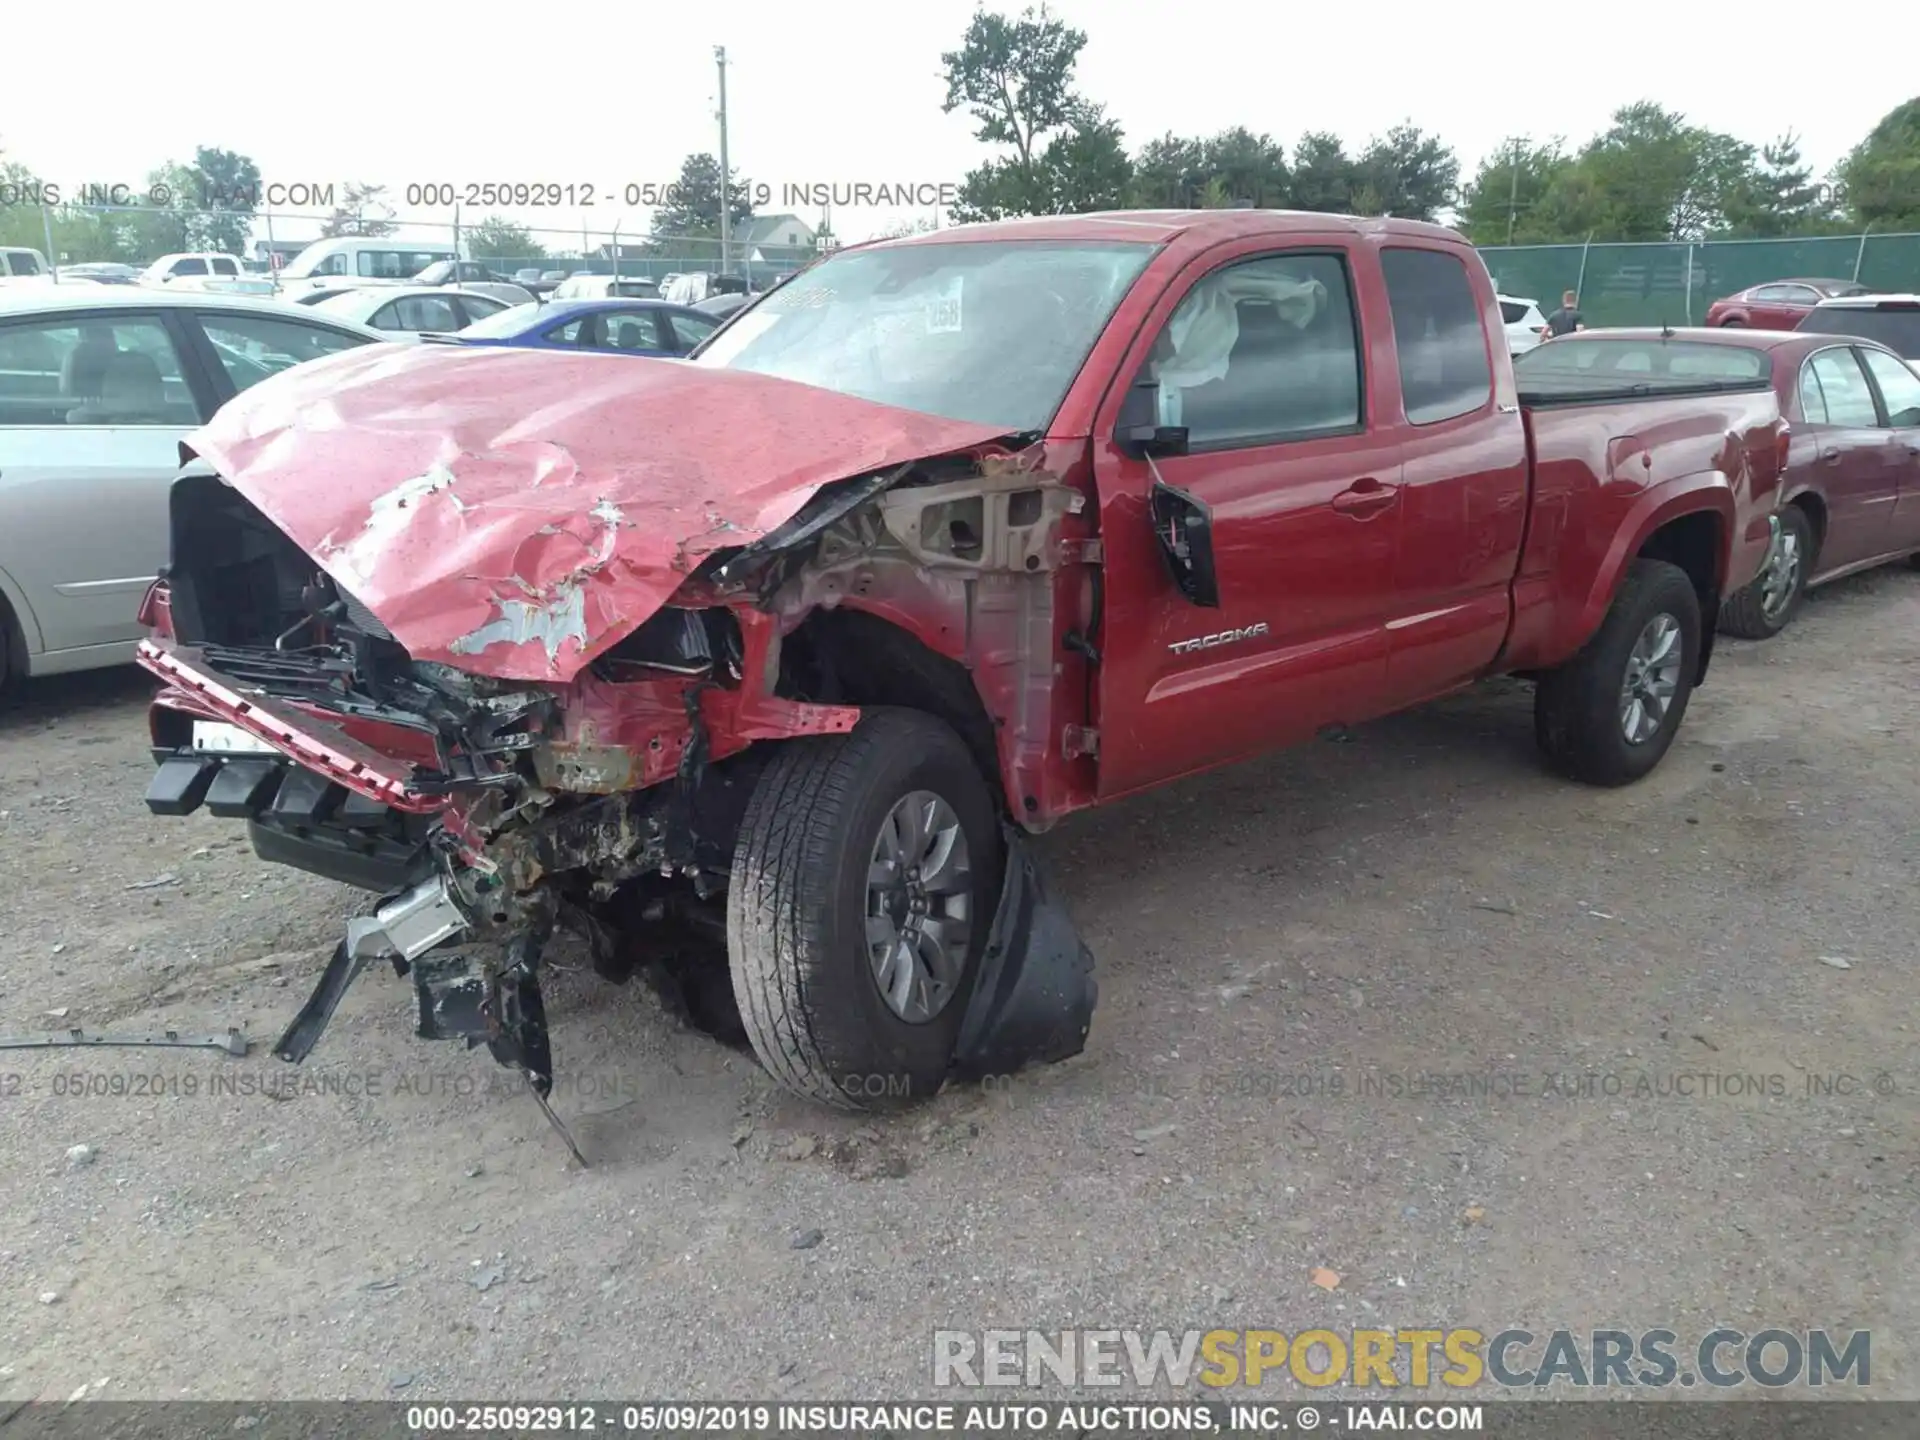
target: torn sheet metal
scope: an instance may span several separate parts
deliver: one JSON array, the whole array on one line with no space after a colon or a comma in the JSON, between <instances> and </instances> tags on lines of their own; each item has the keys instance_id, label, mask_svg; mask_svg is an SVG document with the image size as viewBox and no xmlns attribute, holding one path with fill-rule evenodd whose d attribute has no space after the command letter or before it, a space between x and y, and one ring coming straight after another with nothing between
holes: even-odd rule
<instances>
[{"instance_id":1,"label":"torn sheet metal","mask_svg":"<svg viewBox=\"0 0 1920 1440\"><path fill-rule=\"evenodd\" d=\"M822 485L989 443L1001 434L995 427L925 415L759 374L629 357L505 349L374 345L299 366L241 393L186 442L383 622L413 656L504 679L564 682L660 608L708 553L750 543L791 519Z\"/></svg>"}]
</instances>

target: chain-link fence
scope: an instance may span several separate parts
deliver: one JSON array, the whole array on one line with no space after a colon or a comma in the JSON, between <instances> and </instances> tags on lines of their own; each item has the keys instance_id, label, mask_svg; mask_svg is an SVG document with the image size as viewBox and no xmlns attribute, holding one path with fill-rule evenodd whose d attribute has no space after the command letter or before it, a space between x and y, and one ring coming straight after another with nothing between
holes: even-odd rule
<instances>
[{"instance_id":1,"label":"chain-link fence","mask_svg":"<svg viewBox=\"0 0 1920 1440\"><path fill-rule=\"evenodd\" d=\"M655 235L641 229L533 227L372 214L340 236L367 242L345 273L363 278L406 278L434 258L468 257L509 278L520 272L613 274L657 278L674 273L718 271L765 283L809 261L834 242L799 217L788 215L741 224L724 245L717 236ZM56 266L108 261L143 266L166 254L212 250L235 253L264 275L285 267L340 217L320 213L280 212L251 214L144 205L13 205L0 205L0 243L45 249Z\"/></svg>"},{"instance_id":2,"label":"chain-link fence","mask_svg":"<svg viewBox=\"0 0 1920 1440\"><path fill-rule=\"evenodd\" d=\"M1572 244L1480 248L1498 289L1504 295L1536 299L1545 311L1556 307L1564 290L1576 291L1586 321L1592 325L1699 324L1713 301L1761 283L1791 278L1851 279L1876 290L1920 291L1920 234L1904 233L1685 243Z\"/></svg>"},{"instance_id":3,"label":"chain-link fence","mask_svg":"<svg viewBox=\"0 0 1920 1440\"><path fill-rule=\"evenodd\" d=\"M1920 290L1920 234L1900 233L1685 243L1604 243L1483 247L1481 251L1502 294L1531 298L1551 310L1564 290L1576 291L1589 324L1698 324L1712 301L1759 283L1795 277L1852 279L1877 290ZM742 223L725 246L714 236L656 236L637 229L536 227L385 216L368 217L387 227L392 252L356 256L351 274L387 278L414 273L420 253L460 254L510 278L523 272L616 274L657 279L676 272L713 271L745 276L757 286L798 268L835 242L799 216L780 215ZM264 273L289 262L339 216L315 212L233 213L145 205L12 205L0 205L0 243L45 247L59 265L108 260L140 265L172 252L230 248L244 235L243 257Z\"/></svg>"}]
</instances>

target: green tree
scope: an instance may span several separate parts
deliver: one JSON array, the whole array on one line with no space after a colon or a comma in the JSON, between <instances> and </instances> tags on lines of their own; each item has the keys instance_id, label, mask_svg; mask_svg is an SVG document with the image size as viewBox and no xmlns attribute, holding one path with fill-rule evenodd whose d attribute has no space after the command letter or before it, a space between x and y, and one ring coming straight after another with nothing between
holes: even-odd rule
<instances>
[{"instance_id":1,"label":"green tree","mask_svg":"<svg viewBox=\"0 0 1920 1440\"><path fill-rule=\"evenodd\" d=\"M1450 147L1410 122L1402 122L1371 141L1353 166L1355 214L1388 214L1398 218L1428 220L1453 202L1459 179L1459 161ZM1359 205L1364 193L1370 202L1365 210Z\"/></svg>"},{"instance_id":2,"label":"green tree","mask_svg":"<svg viewBox=\"0 0 1920 1440\"><path fill-rule=\"evenodd\" d=\"M1257 135L1244 127L1233 127L1200 143L1198 173L1203 189L1229 206L1245 204L1260 208L1281 208L1290 205L1292 189L1285 148L1265 133ZM1208 201L1206 208L1221 208Z\"/></svg>"},{"instance_id":3,"label":"green tree","mask_svg":"<svg viewBox=\"0 0 1920 1440\"><path fill-rule=\"evenodd\" d=\"M1484 161L1461 192L1458 226L1476 245L1550 243L1567 238L1550 227L1540 207L1556 181L1573 163L1558 137L1536 145L1527 137L1514 137Z\"/></svg>"},{"instance_id":4,"label":"green tree","mask_svg":"<svg viewBox=\"0 0 1920 1440\"><path fill-rule=\"evenodd\" d=\"M967 175L959 190L955 217L982 218L1051 212L1061 180L1058 168L1082 158L1096 167L1092 176L1067 182L1067 189L1099 190L1111 177L1114 159L1105 146L1105 136L1119 134L1078 98L1073 85L1074 68L1087 35L1051 16L1045 5L1025 10L1018 19L976 11L958 49L941 55L947 90L943 113L964 108L976 122L975 138L986 144L1012 146L1011 156L993 158ZM1053 142L1065 138L1065 149L1054 151Z\"/></svg>"},{"instance_id":5,"label":"green tree","mask_svg":"<svg viewBox=\"0 0 1920 1440\"><path fill-rule=\"evenodd\" d=\"M200 211L194 224L195 247L238 255L247 246L260 187L260 171L253 159L225 149L202 146L196 148L194 164L186 168L192 180L188 200Z\"/></svg>"},{"instance_id":6,"label":"green tree","mask_svg":"<svg viewBox=\"0 0 1920 1440\"><path fill-rule=\"evenodd\" d=\"M1825 188L1813 181L1811 168L1802 157L1797 137L1790 131L1760 149L1758 160L1729 197L1723 217L1725 231L1732 236L1773 237L1812 234L1835 228L1836 220Z\"/></svg>"},{"instance_id":7,"label":"green tree","mask_svg":"<svg viewBox=\"0 0 1920 1440\"><path fill-rule=\"evenodd\" d=\"M1069 127L1049 140L1040 163L1046 186L1047 208L1051 213L1066 214L1125 208L1133 181L1133 167L1118 123L1107 119L1101 106L1084 105L1077 111Z\"/></svg>"},{"instance_id":8,"label":"green tree","mask_svg":"<svg viewBox=\"0 0 1920 1440\"><path fill-rule=\"evenodd\" d=\"M1295 147L1291 175L1291 201L1294 209L1328 213L1352 213L1357 178L1354 163L1347 155L1339 138L1327 132L1307 132Z\"/></svg>"},{"instance_id":9,"label":"green tree","mask_svg":"<svg viewBox=\"0 0 1920 1440\"><path fill-rule=\"evenodd\" d=\"M393 234L397 228L392 207L387 200L387 187L379 185L351 182L344 186L341 202L321 225L321 238L350 237L379 238Z\"/></svg>"},{"instance_id":10,"label":"green tree","mask_svg":"<svg viewBox=\"0 0 1920 1440\"><path fill-rule=\"evenodd\" d=\"M1134 158L1130 203L1139 208L1188 208L1193 204L1195 194L1204 187L1205 152L1203 142L1168 133L1146 143Z\"/></svg>"},{"instance_id":11,"label":"green tree","mask_svg":"<svg viewBox=\"0 0 1920 1440\"><path fill-rule=\"evenodd\" d=\"M721 208L721 179L719 163L711 153L702 152L687 155L667 202L655 208L650 226L653 234L660 237L713 238L719 235ZM731 226L737 227L753 219L750 182L736 175L729 178L728 193Z\"/></svg>"},{"instance_id":12,"label":"green tree","mask_svg":"<svg viewBox=\"0 0 1920 1440\"><path fill-rule=\"evenodd\" d=\"M148 263L163 255L200 249L195 175L188 167L171 160L149 172L146 178L146 194L166 193L170 198L165 205L147 205L137 210L101 216L103 223L114 226L121 236L119 243L130 256L130 263Z\"/></svg>"},{"instance_id":13,"label":"green tree","mask_svg":"<svg viewBox=\"0 0 1920 1440\"><path fill-rule=\"evenodd\" d=\"M1920 230L1920 96L1888 112L1860 144L1851 151L1836 171L1850 216L1860 226L1883 230Z\"/></svg>"},{"instance_id":14,"label":"green tree","mask_svg":"<svg viewBox=\"0 0 1920 1440\"><path fill-rule=\"evenodd\" d=\"M1591 234L1613 241L1691 240L1724 228L1729 208L1736 208L1753 168L1753 148L1737 138L1688 124L1684 116L1648 101L1616 110L1609 128L1585 147L1574 164L1556 176L1539 210L1545 225L1569 239Z\"/></svg>"},{"instance_id":15,"label":"green tree","mask_svg":"<svg viewBox=\"0 0 1920 1440\"><path fill-rule=\"evenodd\" d=\"M534 238L529 229L500 217L486 217L471 227L463 229L463 238L472 259L518 259L537 260L547 258L547 252Z\"/></svg>"}]
</instances>

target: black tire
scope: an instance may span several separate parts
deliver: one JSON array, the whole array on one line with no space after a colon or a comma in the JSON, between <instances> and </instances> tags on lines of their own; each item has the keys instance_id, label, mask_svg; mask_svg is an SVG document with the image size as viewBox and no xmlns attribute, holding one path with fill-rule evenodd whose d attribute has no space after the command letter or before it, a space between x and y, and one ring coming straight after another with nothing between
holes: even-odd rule
<instances>
[{"instance_id":1,"label":"black tire","mask_svg":"<svg viewBox=\"0 0 1920 1440\"><path fill-rule=\"evenodd\" d=\"M1538 743L1552 765L1572 779L1610 788L1634 782L1650 772L1666 753L1685 714L1698 669L1702 631L1699 601L1687 573L1667 561L1635 560L1598 631L1572 660L1540 677L1535 696L1535 728ZM1628 740L1622 720L1622 692L1634 646L1655 619L1663 613L1678 622L1680 655L1676 689L1652 735L1636 743Z\"/></svg>"},{"instance_id":2,"label":"black tire","mask_svg":"<svg viewBox=\"0 0 1920 1440\"><path fill-rule=\"evenodd\" d=\"M994 798L964 743L948 725L922 712L873 706L850 735L786 741L763 773L749 801L736 844L727 905L729 963L736 1001L753 1051L775 1080L799 1095L846 1110L895 1110L931 1098L943 1084L973 988L1002 882L1002 846ZM945 1005L929 1019L911 1024L888 1007L869 963L866 940L868 870L881 826L897 802L915 791L931 791L952 808L971 858L971 927L964 968Z\"/></svg>"},{"instance_id":3,"label":"black tire","mask_svg":"<svg viewBox=\"0 0 1920 1440\"><path fill-rule=\"evenodd\" d=\"M1726 320L1721 323L1721 328L1746 328L1746 322L1736 318Z\"/></svg>"},{"instance_id":4,"label":"black tire","mask_svg":"<svg viewBox=\"0 0 1920 1440\"><path fill-rule=\"evenodd\" d=\"M1775 636L1790 623L1805 594L1806 579L1815 559L1812 527L1805 512L1796 505L1788 505L1780 515L1784 541L1790 533L1799 558L1789 592L1776 612L1769 614L1765 604L1766 570L1724 604L1719 617L1718 628L1725 633L1744 639L1761 640Z\"/></svg>"}]
</instances>

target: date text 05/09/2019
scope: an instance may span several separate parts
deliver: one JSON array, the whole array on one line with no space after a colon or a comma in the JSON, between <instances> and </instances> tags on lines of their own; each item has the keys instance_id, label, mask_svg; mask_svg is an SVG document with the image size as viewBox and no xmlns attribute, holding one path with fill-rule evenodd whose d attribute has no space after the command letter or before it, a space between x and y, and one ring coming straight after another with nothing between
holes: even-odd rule
<instances>
[{"instance_id":1,"label":"date text 05/09/2019","mask_svg":"<svg viewBox=\"0 0 1920 1440\"><path fill-rule=\"evenodd\" d=\"M1143 1401L1123 1403L978 1404L928 1403L635 1404L448 1404L407 1406L406 1428L419 1433L609 1432L639 1435L847 1433L944 1434L1122 1433L1269 1434L1279 1431L1313 1432L1325 1426L1352 1431L1481 1432L1485 1428L1483 1407L1476 1404L1375 1403L1335 1405Z\"/></svg>"},{"instance_id":2,"label":"date text 05/09/2019","mask_svg":"<svg viewBox=\"0 0 1920 1440\"><path fill-rule=\"evenodd\" d=\"M657 208L710 203L711 193L676 181L643 182L631 181L611 185L580 181L415 181L402 186L401 199L409 207L621 208ZM776 183L736 180L735 191L753 210L763 212L782 207L799 209L862 208L949 208L957 203L958 184L939 181L792 181Z\"/></svg>"}]
</instances>

